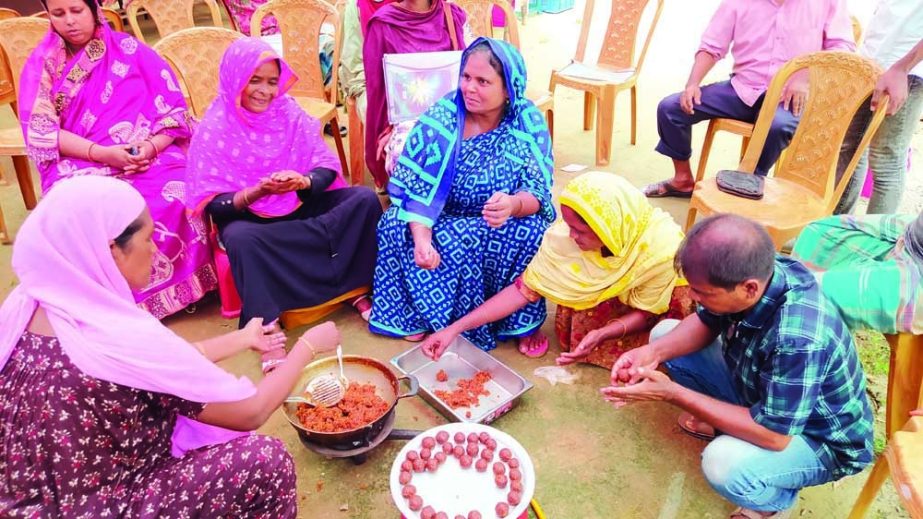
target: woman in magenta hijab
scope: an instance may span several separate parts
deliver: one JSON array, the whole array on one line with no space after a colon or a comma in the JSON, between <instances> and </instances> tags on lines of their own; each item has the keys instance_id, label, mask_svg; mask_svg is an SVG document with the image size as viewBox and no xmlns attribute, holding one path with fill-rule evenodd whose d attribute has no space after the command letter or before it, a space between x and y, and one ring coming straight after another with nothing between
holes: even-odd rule
<instances>
[{"instance_id":1,"label":"woman in magenta hijab","mask_svg":"<svg viewBox=\"0 0 923 519\"><path fill-rule=\"evenodd\" d=\"M151 49L128 34L114 32L102 19L96 0L44 0L50 20L49 32L23 66L19 96L20 118L28 152L40 173L43 193L63 178L86 175L113 176L133 185L146 199L155 223L154 239L157 249L150 282L134 291L136 301L160 319L197 301L217 284L201 218L189 218L184 208L186 155L181 147L191 137L185 101L169 65Z\"/></svg>"},{"instance_id":2,"label":"woman in magenta hijab","mask_svg":"<svg viewBox=\"0 0 923 519\"><path fill-rule=\"evenodd\" d=\"M283 335L264 332L261 323L224 336L191 345L134 304L131 291L147 284L154 255L154 223L143 197L126 182L106 177L86 176L59 181L22 225L12 252L12 267L20 282L0 307L0 517L294 517L296 513L295 480L292 459L279 440L249 433L262 425L290 392L303 367L320 351L327 351L339 343L339 334L331 322L308 330L295 344L284 363L257 384L223 371L215 362L248 348L264 350L281 346Z\"/></svg>"},{"instance_id":3,"label":"woman in magenta hijab","mask_svg":"<svg viewBox=\"0 0 923 519\"><path fill-rule=\"evenodd\" d=\"M306 114L287 93L297 78L266 42L256 38L241 38L231 45L222 58L219 74L219 93L198 126L189 151L188 204L195 214L206 211L217 225L230 262L234 280L242 299L241 326L256 316L273 322L283 311L308 308L320 315L344 302L351 303L367 318L372 303L364 296L370 291L377 254L376 226L382 212L377 196L366 187L348 187L340 172L340 162L321 137L320 123Z\"/></svg>"},{"instance_id":4,"label":"woman in magenta hijab","mask_svg":"<svg viewBox=\"0 0 923 519\"><path fill-rule=\"evenodd\" d=\"M380 8L372 14L365 31L363 50L367 99L365 137L365 159L376 186L381 189L386 187L388 179L383 156L379 151L381 143L390 137L391 129L388 119L383 60L384 54L393 54L461 50L465 49L464 28L466 20L465 12L458 6L442 0L401 0Z\"/></svg>"}]
</instances>

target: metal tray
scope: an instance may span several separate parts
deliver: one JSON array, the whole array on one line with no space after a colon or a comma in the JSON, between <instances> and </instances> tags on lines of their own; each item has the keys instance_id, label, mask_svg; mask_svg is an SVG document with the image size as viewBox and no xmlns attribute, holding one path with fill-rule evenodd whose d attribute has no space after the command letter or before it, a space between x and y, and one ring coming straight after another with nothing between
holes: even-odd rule
<instances>
[{"instance_id":1,"label":"metal tray","mask_svg":"<svg viewBox=\"0 0 923 519\"><path fill-rule=\"evenodd\" d=\"M419 395L443 414L449 420L459 422L489 424L512 409L524 393L534 385L491 355L481 350L462 337L458 337L447 349L437 362L424 355L419 345L391 359L391 364L402 373L413 375L419 380ZM488 371L492 378L485 386L491 395L481 397L478 405L453 409L435 395L435 390L455 390L457 380L471 378L479 371ZM436 381L436 375L439 370L444 370L449 379L445 382Z\"/></svg>"}]
</instances>

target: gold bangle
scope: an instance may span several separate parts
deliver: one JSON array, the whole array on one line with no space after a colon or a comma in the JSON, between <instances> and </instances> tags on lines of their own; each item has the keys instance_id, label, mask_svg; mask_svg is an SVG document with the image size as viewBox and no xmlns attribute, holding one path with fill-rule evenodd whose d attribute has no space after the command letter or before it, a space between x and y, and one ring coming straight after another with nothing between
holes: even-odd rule
<instances>
[{"instance_id":1,"label":"gold bangle","mask_svg":"<svg viewBox=\"0 0 923 519\"><path fill-rule=\"evenodd\" d=\"M617 337L615 337L615 339L619 339L624 338L627 334L627 325L619 318L615 318L606 323L606 327L615 322L618 322L622 327L622 333Z\"/></svg>"},{"instance_id":2,"label":"gold bangle","mask_svg":"<svg viewBox=\"0 0 923 519\"><path fill-rule=\"evenodd\" d=\"M248 207L251 203L248 198L248 192L247 188L242 189L243 196L242 194L243 201L246 207Z\"/></svg>"},{"instance_id":3,"label":"gold bangle","mask_svg":"<svg viewBox=\"0 0 923 519\"><path fill-rule=\"evenodd\" d=\"M93 147L97 145L96 144L95 142L91 142L88 148L87 153L87 160L91 162L95 162L95 161L92 157L92 153Z\"/></svg>"}]
</instances>

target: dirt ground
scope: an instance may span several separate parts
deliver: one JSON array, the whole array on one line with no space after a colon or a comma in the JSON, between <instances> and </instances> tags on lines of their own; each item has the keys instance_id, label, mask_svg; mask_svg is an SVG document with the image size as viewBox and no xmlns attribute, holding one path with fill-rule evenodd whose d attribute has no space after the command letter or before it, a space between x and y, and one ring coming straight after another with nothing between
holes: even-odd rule
<instances>
[{"instance_id":1,"label":"dirt ground","mask_svg":"<svg viewBox=\"0 0 923 519\"><path fill-rule=\"evenodd\" d=\"M513 411L493 424L518 439L534 459L538 480L535 497L550 519L643 518L723 518L732 507L711 490L700 473L699 458L704 443L680 433L675 424L677 409L655 402L613 411L597 394L609 377L605 370L585 365L573 369L582 376L576 384L553 386L533 375L534 368L554 363L555 345L544 359L532 360L520 355L511 344L503 344L493 354L536 384ZM654 116L658 100L683 86L698 38L719 0L704 0L696 2L668 2L656 33L639 84L637 146L629 146L629 107L627 95L617 101L611 166L603 169L623 175L638 187L671 174L670 162L653 151L657 138ZM298 473L301 518L397 518L388 487L387 473L402 442L390 440L372 452L364 465L356 466L345 460L328 460L305 449L279 411L258 432L283 438L294 457ZM521 31L522 45L532 84L546 85L552 68L565 65L574 54L583 2L578 0L576 9L559 14L531 16ZM557 166L593 163L595 133L582 131L582 94L562 88L556 95L555 146ZM845 518L868 472L803 491L794 517ZM409 347L407 342L372 336L354 311L344 309L332 316L342 329L346 352L367 355L386 361ZM221 318L215 296L210 296L190 314L183 313L166 320L167 325L191 341L231 330L237 323ZM887 350L874 335L865 335L859 344L873 390L883 404L883 383L887 378ZM398 404L397 427L423 429L445 423L445 419L419 398L409 398ZM26 214L14 178L11 185L0 187L0 198L10 230L15 233ZM715 140L709 171L735 167L739 139L724 134ZM921 210L923 190L920 180L923 158L915 161L902 209L908 212ZM886 518L904 517L891 486L887 484L869 517ZM222 364L230 371L259 380L258 357L246 352ZM0 247L0 298L16 284L9 266L12 247ZM683 200L656 202L684 224L687 204ZM868 20L870 2L854 1L849 4L860 20ZM555 193L577 174L558 171L555 176ZM0 109L0 128L15 124L9 109ZM723 62L707 80L723 79L730 67ZM605 5L593 15L594 28L608 19ZM8 179L13 177L10 160L2 157L0 164ZM695 161L704 131L704 126L695 130ZM587 55L595 55L599 45L591 42ZM914 138L914 149L920 149L921 135ZM550 320L543 329L552 337ZM290 331L292 341L302 330Z\"/></svg>"}]
</instances>

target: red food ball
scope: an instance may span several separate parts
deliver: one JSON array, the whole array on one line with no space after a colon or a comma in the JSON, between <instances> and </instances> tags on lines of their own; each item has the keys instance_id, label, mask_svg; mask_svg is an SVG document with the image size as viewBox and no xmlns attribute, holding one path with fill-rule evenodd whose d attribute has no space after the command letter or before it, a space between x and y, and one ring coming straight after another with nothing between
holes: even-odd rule
<instances>
[{"instance_id":1,"label":"red food ball","mask_svg":"<svg viewBox=\"0 0 923 519\"><path fill-rule=\"evenodd\" d=\"M399 481L402 485L406 485L407 484L411 481L412 477L412 473L407 471L402 471L399 476Z\"/></svg>"},{"instance_id":2,"label":"red food ball","mask_svg":"<svg viewBox=\"0 0 923 519\"><path fill-rule=\"evenodd\" d=\"M447 457L446 453L442 452L437 452L434 456L434 458L437 462L441 464L445 462L447 458Z\"/></svg>"},{"instance_id":3,"label":"red food ball","mask_svg":"<svg viewBox=\"0 0 923 519\"><path fill-rule=\"evenodd\" d=\"M487 442L485 444L488 448L492 450L496 450L497 446L497 442L492 438L489 438Z\"/></svg>"},{"instance_id":4,"label":"red food ball","mask_svg":"<svg viewBox=\"0 0 923 519\"><path fill-rule=\"evenodd\" d=\"M499 456L502 461L507 462L511 460L513 456L511 450L507 448L502 448L499 452Z\"/></svg>"},{"instance_id":5,"label":"red food ball","mask_svg":"<svg viewBox=\"0 0 923 519\"><path fill-rule=\"evenodd\" d=\"M478 434L474 433L470 433L467 437L468 444L469 443L476 443L480 440Z\"/></svg>"},{"instance_id":6,"label":"red food ball","mask_svg":"<svg viewBox=\"0 0 923 519\"><path fill-rule=\"evenodd\" d=\"M472 464L472 459L470 456L466 455L462 455L459 459L460 464L462 468L470 468Z\"/></svg>"},{"instance_id":7,"label":"red food ball","mask_svg":"<svg viewBox=\"0 0 923 519\"><path fill-rule=\"evenodd\" d=\"M489 463L486 461L488 460L480 459L475 463L475 467L478 472L485 472L487 469Z\"/></svg>"},{"instance_id":8,"label":"red food ball","mask_svg":"<svg viewBox=\"0 0 923 519\"><path fill-rule=\"evenodd\" d=\"M465 448L459 445L456 445L453 450L453 453L455 457L459 458L463 455L465 454Z\"/></svg>"},{"instance_id":9,"label":"red food ball","mask_svg":"<svg viewBox=\"0 0 923 519\"><path fill-rule=\"evenodd\" d=\"M468 514L467 519L482 519L482 516L480 512L476 511L470 511Z\"/></svg>"},{"instance_id":10,"label":"red food ball","mask_svg":"<svg viewBox=\"0 0 923 519\"><path fill-rule=\"evenodd\" d=\"M408 504L409 508L413 511L419 511L423 506L423 502L422 498L418 495L413 495L409 500Z\"/></svg>"},{"instance_id":11,"label":"red food ball","mask_svg":"<svg viewBox=\"0 0 923 519\"><path fill-rule=\"evenodd\" d=\"M431 437L424 437L421 443L424 448L428 449L432 449L436 444L435 440Z\"/></svg>"},{"instance_id":12,"label":"red food ball","mask_svg":"<svg viewBox=\"0 0 923 519\"><path fill-rule=\"evenodd\" d=\"M523 485L521 481L522 480L512 480L514 481L510 481L510 489L513 491L520 492L520 494L523 490Z\"/></svg>"},{"instance_id":13,"label":"red food ball","mask_svg":"<svg viewBox=\"0 0 923 519\"><path fill-rule=\"evenodd\" d=\"M424 448L420 451L420 455L419 453L421 459L426 460L430 459L432 457L432 453L430 449L428 448Z\"/></svg>"},{"instance_id":14,"label":"red food ball","mask_svg":"<svg viewBox=\"0 0 923 519\"><path fill-rule=\"evenodd\" d=\"M465 441L465 437L464 433L460 432L456 432L454 436L454 439L455 443L462 443Z\"/></svg>"},{"instance_id":15,"label":"red food ball","mask_svg":"<svg viewBox=\"0 0 923 519\"><path fill-rule=\"evenodd\" d=\"M522 498L521 493L516 491L512 491L508 494L507 498L510 505L515 506L521 502Z\"/></svg>"},{"instance_id":16,"label":"red food ball","mask_svg":"<svg viewBox=\"0 0 923 519\"><path fill-rule=\"evenodd\" d=\"M522 479L522 475L520 470L518 469L512 468L514 469L510 469L509 475L509 479L517 481Z\"/></svg>"},{"instance_id":17,"label":"red food ball","mask_svg":"<svg viewBox=\"0 0 923 519\"><path fill-rule=\"evenodd\" d=\"M481 457L486 460L490 461L492 460L494 455L494 451L489 449L485 449L481 451Z\"/></svg>"},{"instance_id":18,"label":"red food ball","mask_svg":"<svg viewBox=\"0 0 923 519\"><path fill-rule=\"evenodd\" d=\"M486 442L490 439L490 435L489 434L485 432L481 432L478 436L480 442L486 444Z\"/></svg>"},{"instance_id":19,"label":"red food ball","mask_svg":"<svg viewBox=\"0 0 923 519\"><path fill-rule=\"evenodd\" d=\"M519 468L520 464L519 460L516 458L511 458L508 462L509 467L512 468Z\"/></svg>"},{"instance_id":20,"label":"red food ball","mask_svg":"<svg viewBox=\"0 0 923 519\"><path fill-rule=\"evenodd\" d=\"M448 432L444 431L439 431L436 436L436 439L437 443L442 444L449 440L449 436Z\"/></svg>"},{"instance_id":21,"label":"red food ball","mask_svg":"<svg viewBox=\"0 0 923 519\"><path fill-rule=\"evenodd\" d=\"M426 469L430 472L434 472L438 469L439 465L438 459L432 458L426 461Z\"/></svg>"},{"instance_id":22,"label":"red food ball","mask_svg":"<svg viewBox=\"0 0 923 519\"><path fill-rule=\"evenodd\" d=\"M401 470L404 471L412 471L413 467L413 463L410 461L405 460L401 465Z\"/></svg>"},{"instance_id":23,"label":"red food ball","mask_svg":"<svg viewBox=\"0 0 923 519\"><path fill-rule=\"evenodd\" d=\"M452 453L454 446L451 442L447 442L442 444L442 452L448 454Z\"/></svg>"},{"instance_id":24,"label":"red food ball","mask_svg":"<svg viewBox=\"0 0 923 519\"><path fill-rule=\"evenodd\" d=\"M504 474L505 472L505 465L501 462L495 462L493 465L493 470L494 474Z\"/></svg>"},{"instance_id":25,"label":"red food ball","mask_svg":"<svg viewBox=\"0 0 923 519\"><path fill-rule=\"evenodd\" d=\"M448 515L444 512L438 512L434 517L434 519L448 519Z\"/></svg>"},{"instance_id":26,"label":"red food ball","mask_svg":"<svg viewBox=\"0 0 923 519\"><path fill-rule=\"evenodd\" d=\"M467 446L466 451L468 455L473 457L477 455L479 450L478 445L475 443L469 443Z\"/></svg>"},{"instance_id":27,"label":"red food ball","mask_svg":"<svg viewBox=\"0 0 923 519\"><path fill-rule=\"evenodd\" d=\"M498 488L504 488L507 486L508 480L507 476L502 474L496 474L495 477L495 482Z\"/></svg>"},{"instance_id":28,"label":"red food ball","mask_svg":"<svg viewBox=\"0 0 923 519\"><path fill-rule=\"evenodd\" d=\"M428 505L421 510L420 515L421 519L433 519L436 514L435 510L432 506Z\"/></svg>"},{"instance_id":29,"label":"red food ball","mask_svg":"<svg viewBox=\"0 0 923 519\"><path fill-rule=\"evenodd\" d=\"M424 471L426 466L426 461L421 459L418 459L413 462L414 470L414 471L419 473Z\"/></svg>"},{"instance_id":30,"label":"red food ball","mask_svg":"<svg viewBox=\"0 0 923 519\"><path fill-rule=\"evenodd\" d=\"M506 518L509 513L509 505L505 502L498 502L495 508L496 515L501 518Z\"/></svg>"},{"instance_id":31,"label":"red food ball","mask_svg":"<svg viewBox=\"0 0 923 519\"><path fill-rule=\"evenodd\" d=\"M402 496L406 499L408 499L417 493L414 485L407 484L402 487Z\"/></svg>"},{"instance_id":32,"label":"red food ball","mask_svg":"<svg viewBox=\"0 0 923 519\"><path fill-rule=\"evenodd\" d=\"M419 456L418 452L412 450L408 452L406 456L407 460L412 461L413 461L419 458Z\"/></svg>"}]
</instances>

